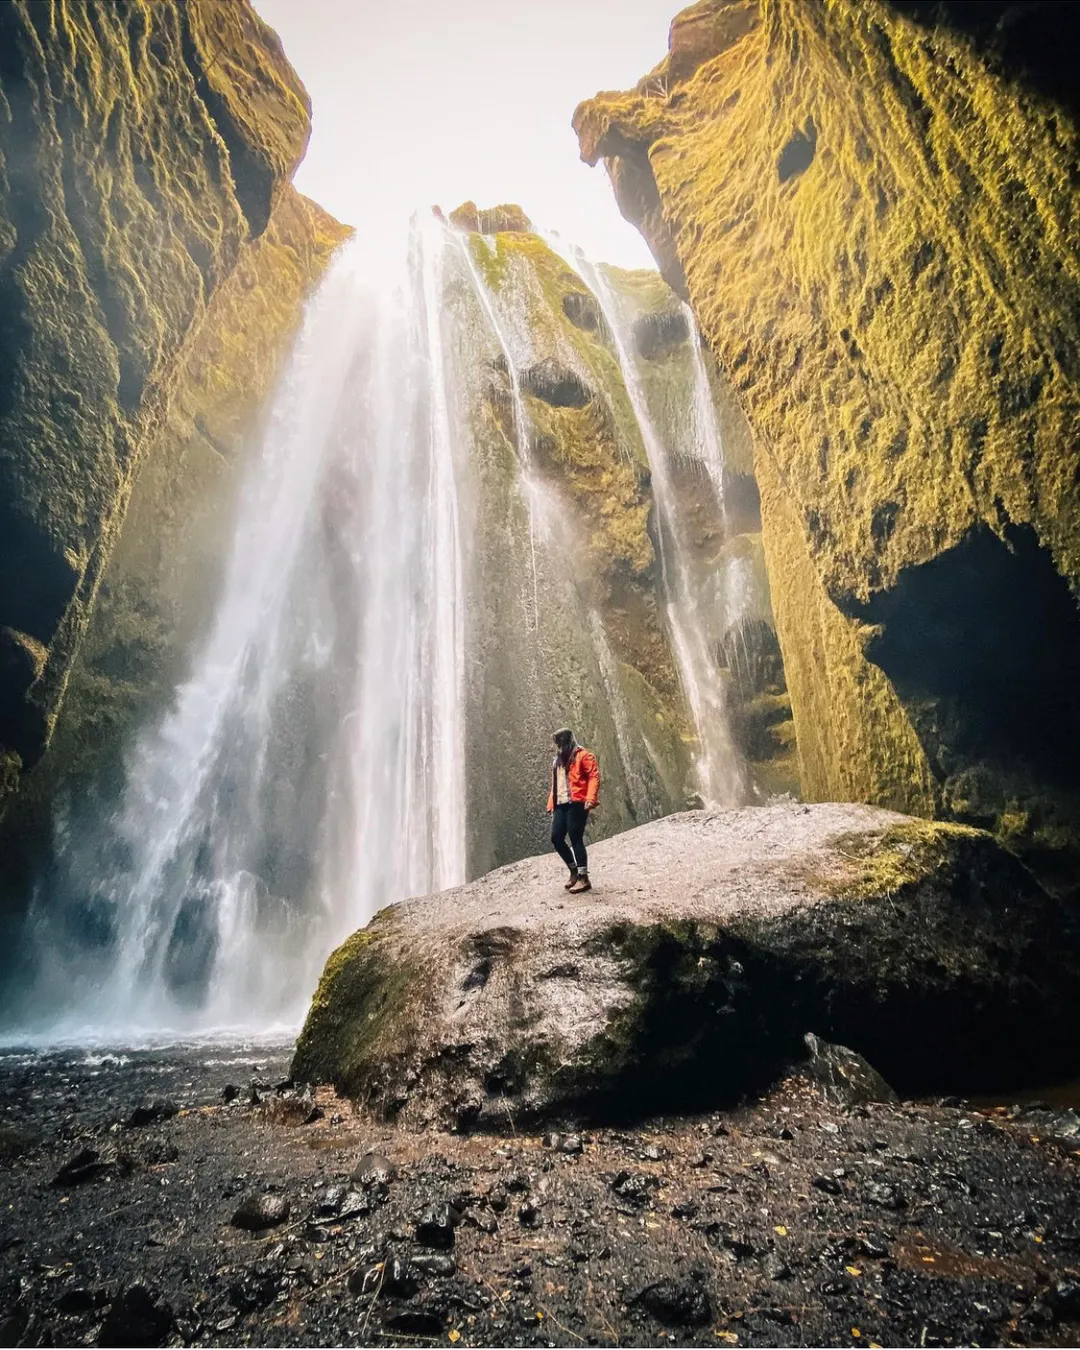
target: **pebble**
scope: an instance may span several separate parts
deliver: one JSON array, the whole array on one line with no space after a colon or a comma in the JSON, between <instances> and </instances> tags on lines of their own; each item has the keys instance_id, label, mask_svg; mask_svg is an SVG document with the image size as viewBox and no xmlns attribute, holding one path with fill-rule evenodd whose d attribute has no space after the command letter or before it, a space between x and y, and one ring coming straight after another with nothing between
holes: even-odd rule
<instances>
[{"instance_id":1,"label":"pebble","mask_svg":"<svg viewBox=\"0 0 1080 1350\"><path fill-rule=\"evenodd\" d=\"M447 1203L428 1205L421 1213L415 1227L416 1241L423 1247L442 1249L450 1248L454 1243L457 1215Z\"/></svg>"},{"instance_id":2,"label":"pebble","mask_svg":"<svg viewBox=\"0 0 1080 1350\"><path fill-rule=\"evenodd\" d=\"M152 1098L139 1104L130 1113L125 1123L128 1128L137 1128L171 1119L179 1113L180 1107L174 1100L166 1098Z\"/></svg>"},{"instance_id":3,"label":"pebble","mask_svg":"<svg viewBox=\"0 0 1080 1350\"><path fill-rule=\"evenodd\" d=\"M712 1309L708 1294L698 1281L690 1280L669 1280L662 1280L643 1289L632 1301L644 1308L661 1323L673 1327L695 1327L704 1325L712 1319Z\"/></svg>"},{"instance_id":4,"label":"pebble","mask_svg":"<svg viewBox=\"0 0 1080 1350\"><path fill-rule=\"evenodd\" d=\"M257 1232L276 1226L288 1219L291 1209L289 1199L285 1196L273 1194L250 1192L241 1202L230 1220L232 1226L248 1231Z\"/></svg>"}]
</instances>

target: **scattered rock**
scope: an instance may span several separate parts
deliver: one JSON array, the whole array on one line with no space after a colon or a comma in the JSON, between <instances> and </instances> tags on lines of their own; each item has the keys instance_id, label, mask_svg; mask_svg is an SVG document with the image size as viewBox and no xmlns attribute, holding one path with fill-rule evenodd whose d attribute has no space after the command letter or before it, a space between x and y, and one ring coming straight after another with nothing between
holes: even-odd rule
<instances>
[{"instance_id":1,"label":"scattered rock","mask_svg":"<svg viewBox=\"0 0 1080 1350\"><path fill-rule=\"evenodd\" d=\"M842 1190L841 1184L835 1177L826 1175L821 1175L813 1178L811 1183L814 1188L831 1195L839 1195Z\"/></svg>"},{"instance_id":2,"label":"scattered rock","mask_svg":"<svg viewBox=\"0 0 1080 1350\"><path fill-rule=\"evenodd\" d=\"M103 1347L157 1347L165 1344L173 1329L174 1317L171 1307L155 1292L140 1284L135 1284L120 1293L113 1302L101 1328L97 1344Z\"/></svg>"},{"instance_id":3,"label":"scattered rock","mask_svg":"<svg viewBox=\"0 0 1080 1350\"><path fill-rule=\"evenodd\" d=\"M221 1097L223 1102L227 1104L232 1102L238 1098L241 1094L241 1088L234 1084L226 1084L221 1091Z\"/></svg>"},{"instance_id":4,"label":"scattered rock","mask_svg":"<svg viewBox=\"0 0 1080 1350\"><path fill-rule=\"evenodd\" d=\"M651 1203L653 1192L659 1188L659 1182L656 1177L648 1174L619 1171L611 1183L611 1190L623 1200L636 1206L643 1207Z\"/></svg>"},{"instance_id":5,"label":"scattered rock","mask_svg":"<svg viewBox=\"0 0 1080 1350\"><path fill-rule=\"evenodd\" d=\"M770 1253L762 1263L762 1270L766 1277L773 1281L781 1281L791 1278L792 1273L789 1264L777 1253Z\"/></svg>"},{"instance_id":6,"label":"scattered rock","mask_svg":"<svg viewBox=\"0 0 1080 1350\"><path fill-rule=\"evenodd\" d=\"M132 1110L125 1123L128 1128L137 1128L171 1119L179 1113L180 1107L175 1101L167 1098L153 1098L142 1102Z\"/></svg>"},{"instance_id":7,"label":"scattered rock","mask_svg":"<svg viewBox=\"0 0 1080 1350\"><path fill-rule=\"evenodd\" d=\"M423 1274L438 1277L450 1277L456 1272L457 1267L453 1257L439 1252L415 1253L411 1259L411 1263L414 1269Z\"/></svg>"},{"instance_id":8,"label":"scattered rock","mask_svg":"<svg viewBox=\"0 0 1080 1350\"><path fill-rule=\"evenodd\" d=\"M417 1242L424 1247L439 1249L447 1249L453 1246L455 1237L455 1229L458 1219L456 1212L446 1203L427 1206L421 1214L415 1226L415 1234Z\"/></svg>"},{"instance_id":9,"label":"scattered rock","mask_svg":"<svg viewBox=\"0 0 1080 1350\"><path fill-rule=\"evenodd\" d=\"M250 1192L242 1201L230 1220L232 1226L248 1231L255 1232L275 1227L288 1219L291 1209L289 1199L285 1196L269 1193Z\"/></svg>"},{"instance_id":10,"label":"scattered rock","mask_svg":"<svg viewBox=\"0 0 1080 1350\"><path fill-rule=\"evenodd\" d=\"M518 1220L523 1226L530 1227L534 1227L539 1223L540 1212L537 1206L530 1201L527 1201L519 1207L517 1215Z\"/></svg>"},{"instance_id":11,"label":"scattered rock","mask_svg":"<svg viewBox=\"0 0 1080 1350\"><path fill-rule=\"evenodd\" d=\"M367 1188L388 1187L396 1177L397 1173L395 1166L390 1160L378 1153L368 1153L361 1157L350 1177L351 1181Z\"/></svg>"},{"instance_id":12,"label":"scattered rock","mask_svg":"<svg viewBox=\"0 0 1080 1350\"><path fill-rule=\"evenodd\" d=\"M880 1074L859 1054L843 1046L829 1043L808 1032L804 1038L810 1057L801 1067L802 1074L817 1086L828 1101L834 1105L851 1107L868 1102L884 1102L895 1103L900 1099Z\"/></svg>"},{"instance_id":13,"label":"scattered rock","mask_svg":"<svg viewBox=\"0 0 1080 1350\"><path fill-rule=\"evenodd\" d=\"M672 1327L695 1327L704 1325L712 1319L712 1309L708 1294L698 1281L666 1279L646 1287L633 1300L663 1324Z\"/></svg>"},{"instance_id":14,"label":"scattered rock","mask_svg":"<svg viewBox=\"0 0 1080 1350\"><path fill-rule=\"evenodd\" d=\"M906 1207L906 1199L898 1188L893 1183L872 1181L862 1186L862 1196L868 1202L883 1208L897 1210Z\"/></svg>"}]
</instances>

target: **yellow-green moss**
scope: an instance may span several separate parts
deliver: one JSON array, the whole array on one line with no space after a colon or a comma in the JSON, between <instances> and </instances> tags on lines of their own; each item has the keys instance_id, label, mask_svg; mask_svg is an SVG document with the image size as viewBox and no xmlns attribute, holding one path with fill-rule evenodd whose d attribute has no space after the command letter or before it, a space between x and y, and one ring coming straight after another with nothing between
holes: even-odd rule
<instances>
[{"instance_id":1,"label":"yellow-green moss","mask_svg":"<svg viewBox=\"0 0 1080 1350\"><path fill-rule=\"evenodd\" d=\"M899 892L932 878L940 882L944 873L955 866L963 855L957 841L973 842L990 839L984 832L965 826L945 822L909 821L875 835L862 832L834 839L831 850L843 860L843 870L819 878L824 893L847 900L874 899Z\"/></svg>"},{"instance_id":2,"label":"yellow-green moss","mask_svg":"<svg viewBox=\"0 0 1080 1350\"><path fill-rule=\"evenodd\" d=\"M753 427L770 584L798 732L803 785L808 798L855 798L929 814L935 807L931 772L908 713L885 676L862 655L870 631L839 611L893 585L901 570L925 562L960 541L973 526L1030 525L1074 590L1080 589L1080 480L1075 472L1080 396L1074 353L1080 250L1074 207L1078 132L1066 114L1001 78L964 41L941 29L918 28L880 0L769 0L733 8L718 2L689 11L689 60L670 58L631 94L601 94L575 114L585 158L609 157L621 204L634 206L662 258L674 247L700 326L740 395ZM784 150L801 134L815 143L808 166L782 177ZM663 215L647 205L654 183Z\"/></svg>"},{"instance_id":3,"label":"yellow-green moss","mask_svg":"<svg viewBox=\"0 0 1080 1350\"><path fill-rule=\"evenodd\" d=\"M42 790L48 792L56 779L88 771L113 751L154 703L166 697L180 671L189 640L206 620L217 562L227 544L236 469L257 437L259 414L288 349L308 292L348 230L290 187L280 199L266 233L245 251L235 271L214 296L197 336L189 343L173 385L168 414L141 467L119 539L105 572L95 609L71 673Z\"/></svg>"},{"instance_id":4,"label":"yellow-green moss","mask_svg":"<svg viewBox=\"0 0 1080 1350\"><path fill-rule=\"evenodd\" d=\"M180 354L250 239L262 232L305 146L309 125L306 95L273 36L244 0L133 0L121 6L44 6L33 0L13 0L0 7L0 41L5 53L0 102L0 371L0 625L28 634L48 650L44 668L25 689L11 689L2 712L8 748L33 763L47 743L144 451L158 429Z\"/></svg>"}]
</instances>

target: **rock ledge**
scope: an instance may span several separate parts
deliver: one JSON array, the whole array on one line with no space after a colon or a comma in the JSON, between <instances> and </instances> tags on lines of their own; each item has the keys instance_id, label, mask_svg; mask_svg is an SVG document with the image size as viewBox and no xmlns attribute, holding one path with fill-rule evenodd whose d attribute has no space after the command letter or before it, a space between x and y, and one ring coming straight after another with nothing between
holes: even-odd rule
<instances>
[{"instance_id":1,"label":"rock ledge","mask_svg":"<svg viewBox=\"0 0 1080 1350\"><path fill-rule=\"evenodd\" d=\"M296 1049L294 1078L332 1083L388 1120L496 1128L559 1113L605 1116L720 1103L760 1087L802 1052L807 1030L855 1048L901 1090L985 1087L1063 1067L1070 1012L1080 1003L1075 941L1067 914L987 833L863 806L785 804L723 812L690 812L656 821L596 845L591 856L596 888L586 897L565 896L558 861L539 857L507 866L465 886L387 908L331 955Z\"/></svg>"}]
</instances>

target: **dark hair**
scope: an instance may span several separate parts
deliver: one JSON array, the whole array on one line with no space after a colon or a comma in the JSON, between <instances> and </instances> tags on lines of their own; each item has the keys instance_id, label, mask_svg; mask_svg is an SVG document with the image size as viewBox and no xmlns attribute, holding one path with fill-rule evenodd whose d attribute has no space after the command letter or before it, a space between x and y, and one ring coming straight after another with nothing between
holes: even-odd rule
<instances>
[{"instance_id":1,"label":"dark hair","mask_svg":"<svg viewBox=\"0 0 1080 1350\"><path fill-rule=\"evenodd\" d=\"M560 751L564 753L572 747L575 742L573 733L569 728L564 728L554 732L552 736L552 740Z\"/></svg>"}]
</instances>

